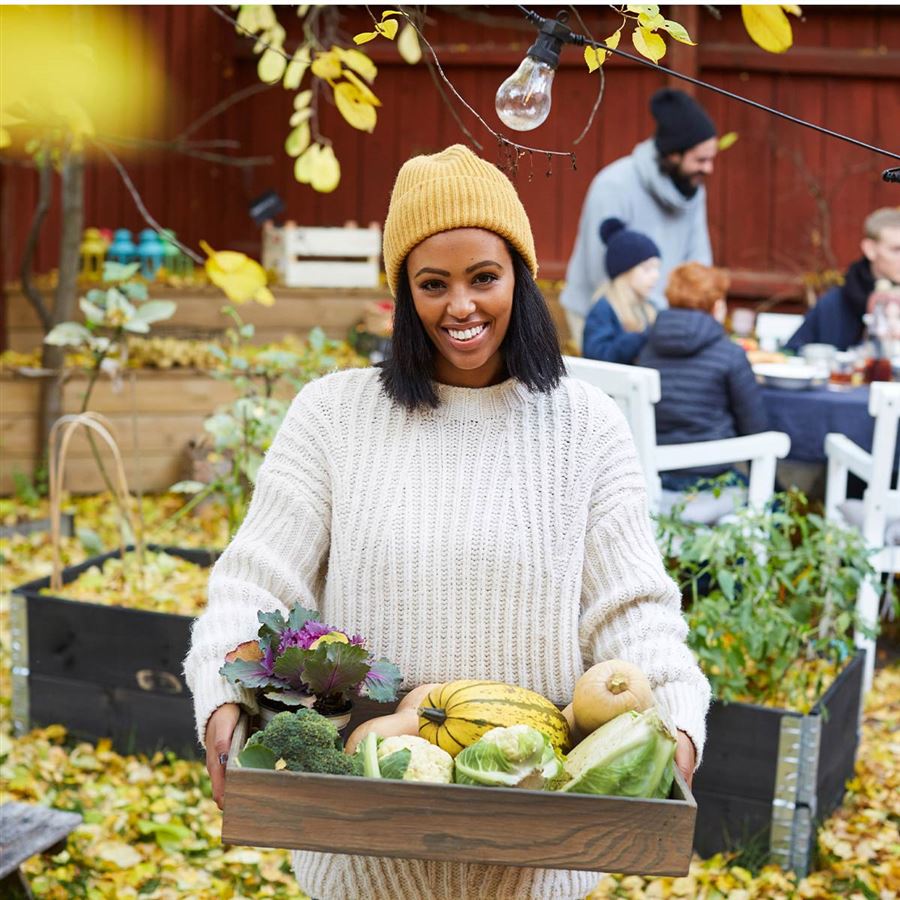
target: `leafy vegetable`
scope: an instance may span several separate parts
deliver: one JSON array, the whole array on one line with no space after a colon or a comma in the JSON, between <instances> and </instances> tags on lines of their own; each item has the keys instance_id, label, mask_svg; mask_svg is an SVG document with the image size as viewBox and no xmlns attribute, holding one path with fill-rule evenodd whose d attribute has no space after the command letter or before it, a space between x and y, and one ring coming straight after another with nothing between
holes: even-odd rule
<instances>
[{"instance_id":1,"label":"leafy vegetable","mask_svg":"<svg viewBox=\"0 0 900 900\"><path fill-rule=\"evenodd\" d=\"M654 798L668 798L674 776L674 755L676 743L674 735L655 708L641 713L632 711L622 714L599 728L574 748L564 763L564 770L569 779L562 787L564 791L612 796L624 796Z\"/></svg>"},{"instance_id":2,"label":"leafy vegetable","mask_svg":"<svg viewBox=\"0 0 900 900\"><path fill-rule=\"evenodd\" d=\"M494 728L486 733L476 742L463 750L455 759L455 779L457 783L507 787L516 787L539 790L544 788L562 773L562 766L547 736L531 726L521 724L507 727Z\"/></svg>"},{"instance_id":3,"label":"leafy vegetable","mask_svg":"<svg viewBox=\"0 0 900 900\"><path fill-rule=\"evenodd\" d=\"M398 735L382 738L371 731L361 742L356 752L357 768L366 777L437 783L451 783L453 779L453 758L445 751L416 735Z\"/></svg>"}]
</instances>

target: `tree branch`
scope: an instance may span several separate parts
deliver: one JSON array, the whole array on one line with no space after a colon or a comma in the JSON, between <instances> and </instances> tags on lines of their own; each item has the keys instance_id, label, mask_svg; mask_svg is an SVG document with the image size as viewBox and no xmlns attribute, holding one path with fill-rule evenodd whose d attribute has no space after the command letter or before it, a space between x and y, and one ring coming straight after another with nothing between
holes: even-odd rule
<instances>
[{"instance_id":1,"label":"tree branch","mask_svg":"<svg viewBox=\"0 0 900 900\"><path fill-rule=\"evenodd\" d=\"M38 166L39 186L37 204L34 211L20 267L20 279L23 292L37 314L45 333L49 332L53 324L51 314L40 291L32 283L32 266L34 254L43 224L50 207L52 194L52 169L48 160L42 165Z\"/></svg>"},{"instance_id":2,"label":"tree branch","mask_svg":"<svg viewBox=\"0 0 900 900\"><path fill-rule=\"evenodd\" d=\"M236 92L215 105L190 124L174 139L174 143L184 143L189 136L198 130L204 125L234 105L258 93L272 88L274 84L259 82Z\"/></svg>"}]
</instances>

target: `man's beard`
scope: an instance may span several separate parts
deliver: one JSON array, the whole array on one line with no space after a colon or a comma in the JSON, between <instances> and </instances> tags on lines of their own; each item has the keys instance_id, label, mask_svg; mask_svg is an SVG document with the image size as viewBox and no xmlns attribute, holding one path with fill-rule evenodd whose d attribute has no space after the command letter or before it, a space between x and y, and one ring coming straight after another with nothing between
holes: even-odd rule
<instances>
[{"instance_id":1,"label":"man's beard","mask_svg":"<svg viewBox=\"0 0 900 900\"><path fill-rule=\"evenodd\" d=\"M680 193L684 196L689 199L696 195L700 185L692 183L691 176L684 175L677 164L661 158L659 164L661 172L669 176Z\"/></svg>"}]
</instances>

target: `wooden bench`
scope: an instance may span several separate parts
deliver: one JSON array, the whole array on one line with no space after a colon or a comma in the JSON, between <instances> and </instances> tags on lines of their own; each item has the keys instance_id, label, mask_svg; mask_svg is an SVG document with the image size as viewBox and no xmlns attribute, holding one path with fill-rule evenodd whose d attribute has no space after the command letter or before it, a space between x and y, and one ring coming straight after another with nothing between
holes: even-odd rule
<instances>
[{"instance_id":1,"label":"wooden bench","mask_svg":"<svg viewBox=\"0 0 900 900\"><path fill-rule=\"evenodd\" d=\"M83 821L81 815L36 805L13 802L8 802L0 806L0 898L32 898L32 894L26 878L19 868L21 864L36 854L60 852L65 846L66 837Z\"/></svg>"}]
</instances>

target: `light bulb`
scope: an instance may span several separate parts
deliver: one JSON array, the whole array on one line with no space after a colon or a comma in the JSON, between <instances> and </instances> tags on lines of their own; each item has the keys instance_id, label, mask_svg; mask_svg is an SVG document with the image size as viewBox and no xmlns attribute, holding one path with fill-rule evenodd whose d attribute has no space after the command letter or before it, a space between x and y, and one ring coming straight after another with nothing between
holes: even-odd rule
<instances>
[{"instance_id":1,"label":"light bulb","mask_svg":"<svg viewBox=\"0 0 900 900\"><path fill-rule=\"evenodd\" d=\"M496 95L495 106L498 117L509 128L520 131L528 131L539 127L548 117L551 106L551 90L556 68L529 55L523 60L515 72L501 84Z\"/></svg>"}]
</instances>

